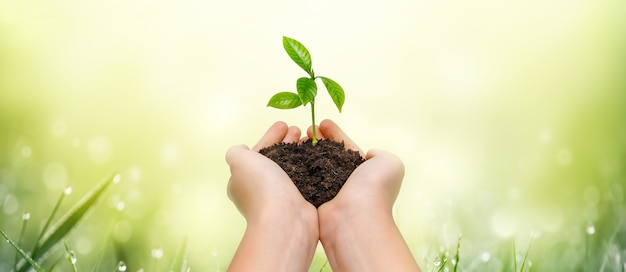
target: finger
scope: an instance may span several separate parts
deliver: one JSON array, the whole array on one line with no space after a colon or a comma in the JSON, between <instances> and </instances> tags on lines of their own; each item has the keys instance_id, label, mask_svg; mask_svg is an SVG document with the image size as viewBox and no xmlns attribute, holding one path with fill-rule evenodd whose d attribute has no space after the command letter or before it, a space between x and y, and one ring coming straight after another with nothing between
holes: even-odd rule
<instances>
[{"instance_id":1,"label":"finger","mask_svg":"<svg viewBox=\"0 0 626 272\"><path fill-rule=\"evenodd\" d=\"M230 147L226 153L225 159L226 159L227 164L232 165L234 161L235 162L239 160L236 159L242 152L250 150L249 149L246 145L236 145L231 147Z\"/></svg>"},{"instance_id":2,"label":"finger","mask_svg":"<svg viewBox=\"0 0 626 272\"><path fill-rule=\"evenodd\" d=\"M359 148L357 144L352 141L348 135L335 123L329 119L325 119L320 123L319 127L319 131L326 137L335 141L340 142L344 142L345 148L357 151L363 156L364 152Z\"/></svg>"},{"instance_id":3,"label":"finger","mask_svg":"<svg viewBox=\"0 0 626 272\"><path fill-rule=\"evenodd\" d=\"M282 121L278 121L273 124L262 137L256 145L251 149L258 152L261 148L267 147L280 142L284 139L286 134L287 134L288 128L286 123Z\"/></svg>"},{"instance_id":4,"label":"finger","mask_svg":"<svg viewBox=\"0 0 626 272\"><path fill-rule=\"evenodd\" d=\"M400 158L396 155L392 153L382 150L376 149L372 149L367 152L365 157L367 163L373 164L377 164L376 169L384 169L390 171L390 173L395 173L396 177L401 179L404 175L405 169L404 165Z\"/></svg>"},{"instance_id":5,"label":"finger","mask_svg":"<svg viewBox=\"0 0 626 272\"><path fill-rule=\"evenodd\" d=\"M286 143L290 143L299 141L300 135L301 137L301 132L299 128L295 126L290 126L292 127L289 127L287 132L282 142Z\"/></svg>"}]
</instances>

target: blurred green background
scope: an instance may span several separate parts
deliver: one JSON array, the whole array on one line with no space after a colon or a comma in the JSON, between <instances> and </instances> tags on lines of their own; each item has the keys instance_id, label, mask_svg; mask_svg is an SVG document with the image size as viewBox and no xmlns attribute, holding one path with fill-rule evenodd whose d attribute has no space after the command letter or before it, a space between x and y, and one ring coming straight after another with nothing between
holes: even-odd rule
<instances>
[{"instance_id":1,"label":"blurred green background","mask_svg":"<svg viewBox=\"0 0 626 272\"><path fill-rule=\"evenodd\" d=\"M395 209L396 221L423 270L437 270L435 258L453 255L461 233L460 267L465 271L512 271L514 246L519 267L532 236L529 258L532 271L625 270L626 264L626 233L624 193L626 175L626 2L613 0L475 1L204 1L190 0L74 1L0 0L0 229L17 238L25 212L31 216L24 243L29 249L63 189L70 186L73 190L60 209L65 211L106 175L117 170L123 177L65 242L77 252L79 269L89 271L98 261L102 270L111 270L122 259L131 271L166 270L185 236L189 237L189 263L194 271L225 271L245 228L245 222L225 194L229 172L223 158L229 146L244 143L252 146L273 122L280 119L304 129L309 126L309 108L284 111L264 107L276 91L295 91L295 80L304 74L283 51L281 38L284 34L303 42L311 52L315 71L340 83L346 91L346 102L340 115L326 94L317 97L317 119L332 118L364 149L383 148L398 154L407 166L406 176ZM6 242L0 245L0 271L11 269L16 252ZM318 271L326 259L320 247L310 270Z\"/></svg>"}]
</instances>

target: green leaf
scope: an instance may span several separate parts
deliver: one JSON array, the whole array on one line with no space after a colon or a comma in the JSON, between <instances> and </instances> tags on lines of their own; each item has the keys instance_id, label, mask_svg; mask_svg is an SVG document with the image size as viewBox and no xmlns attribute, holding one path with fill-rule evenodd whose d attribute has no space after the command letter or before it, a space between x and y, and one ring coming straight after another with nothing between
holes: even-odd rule
<instances>
[{"instance_id":1,"label":"green leaf","mask_svg":"<svg viewBox=\"0 0 626 272\"><path fill-rule=\"evenodd\" d=\"M276 108L281 109L290 109L295 108L302 105L302 102L299 95L295 93L289 92L279 92L270 98L269 102L268 102L267 106Z\"/></svg>"},{"instance_id":2,"label":"green leaf","mask_svg":"<svg viewBox=\"0 0 626 272\"><path fill-rule=\"evenodd\" d=\"M52 248L60 243L65 236L73 229L96 202L110 184L119 179L119 175L112 175L105 179L84 196L84 198L80 201L65 214L54 227L51 228L44 238L44 240L37 245L32 255L33 260L39 261L43 259ZM19 271L27 271L30 267L28 262L27 264L19 269Z\"/></svg>"},{"instance_id":3,"label":"green leaf","mask_svg":"<svg viewBox=\"0 0 626 272\"><path fill-rule=\"evenodd\" d=\"M329 78L324 77L320 77L328 92L339 111L340 112L342 111L342 107L344 103L345 99L345 94L343 88L336 82Z\"/></svg>"},{"instance_id":4,"label":"green leaf","mask_svg":"<svg viewBox=\"0 0 626 272\"><path fill-rule=\"evenodd\" d=\"M26 260L29 265L33 267L36 271L45 271L26 253L25 253L23 249L22 249L9 238L6 233L4 233L1 229L0 232L5 238L8 243L10 243L13 248Z\"/></svg>"},{"instance_id":5,"label":"green leaf","mask_svg":"<svg viewBox=\"0 0 626 272\"><path fill-rule=\"evenodd\" d=\"M304 77L297 79L297 91L303 105L305 105L310 102L314 102L314 100L317 94L317 85L313 79L305 77Z\"/></svg>"},{"instance_id":6,"label":"green leaf","mask_svg":"<svg viewBox=\"0 0 626 272\"><path fill-rule=\"evenodd\" d=\"M283 46L285 50L292 60L313 78L313 74L311 57L309 52L303 44L296 40L285 36L283 36Z\"/></svg>"}]
</instances>

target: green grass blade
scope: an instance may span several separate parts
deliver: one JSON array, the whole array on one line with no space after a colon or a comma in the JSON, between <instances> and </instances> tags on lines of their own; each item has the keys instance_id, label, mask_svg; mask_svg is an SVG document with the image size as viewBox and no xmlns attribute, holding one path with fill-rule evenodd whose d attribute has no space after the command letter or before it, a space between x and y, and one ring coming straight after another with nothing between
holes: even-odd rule
<instances>
[{"instance_id":1,"label":"green grass blade","mask_svg":"<svg viewBox=\"0 0 626 272\"><path fill-rule=\"evenodd\" d=\"M23 222L19 237L18 238L18 243L17 245L21 247L23 246L23 239L25 231L27 228L28 222L30 218L30 212L29 214L28 212L23 214L22 219ZM16 254L14 262L14 270L16 270L19 259L19 253L16 252Z\"/></svg>"},{"instance_id":2,"label":"green grass blade","mask_svg":"<svg viewBox=\"0 0 626 272\"><path fill-rule=\"evenodd\" d=\"M48 251L58 244L78 223L89 210L93 206L109 185L115 181L119 180L119 175L112 175L106 178L83 197L84 198L80 201L65 214L54 227L51 228L44 238L44 240L36 246L36 250L34 250L32 258L38 261L44 257ZM28 264L19 270L23 272L28 270Z\"/></svg>"},{"instance_id":3,"label":"green grass blade","mask_svg":"<svg viewBox=\"0 0 626 272\"><path fill-rule=\"evenodd\" d=\"M442 262L440 268L439 266L438 272L440 272L444 271L444 269L447 263L447 258L442 260L444 261Z\"/></svg>"},{"instance_id":4,"label":"green grass blade","mask_svg":"<svg viewBox=\"0 0 626 272\"><path fill-rule=\"evenodd\" d=\"M35 239L34 247L32 253L36 252L37 250L38 245L41 240L41 239L47 231L59 208L64 199L64 197L70 193L71 193L71 187L67 187L69 188L66 188L57 201L50 215L47 219L45 224L36 240Z\"/></svg>"},{"instance_id":5,"label":"green grass blade","mask_svg":"<svg viewBox=\"0 0 626 272\"><path fill-rule=\"evenodd\" d=\"M27 254L16 244L7 236L8 235L1 230L0 229L0 233L4 236L6 240L27 262L31 266L36 270L36 271L41 272L45 271Z\"/></svg>"},{"instance_id":6,"label":"green grass blade","mask_svg":"<svg viewBox=\"0 0 626 272\"><path fill-rule=\"evenodd\" d=\"M513 239L513 256L514 268L514 272L517 272L517 265L516 254L516 250L515 239Z\"/></svg>"},{"instance_id":7,"label":"green grass blade","mask_svg":"<svg viewBox=\"0 0 626 272\"><path fill-rule=\"evenodd\" d=\"M78 270L76 265L77 261L76 255L74 251L70 249L66 242L64 243L67 255L68 261L70 264L73 270L73 272L77 272Z\"/></svg>"},{"instance_id":8,"label":"green grass blade","mask_svg":"<svg viewBox=\"0 0 626 272\"><path fill-rule=\"evenodd\" d=\"M453 271L456 272L458 268L459 260L460 245L462 236L463 235L459 235L458 240L456 251L454 262L454 264Z\"/></svg>"},{"instance_id":9,"label":"green grass blade","mask_svg":"<svg viewBox=\"0 0 626 272\"><path fill-rule=\"evenodd\" d=\"M531 238L529 242L529 244L524 257L523 262L521 266L520 272L523 272L524 270L528 255L529 255L529 253L532 243L533 239L532 235Z\"/></svg>"},{"instance_id":10,"label":"green grass blade","mask_svg":"<svg viewBox=\"0 0 626 272\"><path fill-rule=\"evenodd\" d=\"M177 253L171 267L170 271L176 271L185 272L187 267L187 240L188 242L187 236L185 236Z\"/></svg>"}]
</instances>

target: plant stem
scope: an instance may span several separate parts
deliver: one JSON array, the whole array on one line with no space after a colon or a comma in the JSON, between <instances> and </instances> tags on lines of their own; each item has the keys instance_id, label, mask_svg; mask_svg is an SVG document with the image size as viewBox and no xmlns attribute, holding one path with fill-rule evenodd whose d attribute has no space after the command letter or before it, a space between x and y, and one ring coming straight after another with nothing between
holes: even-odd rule
<instances>
[{"instance_id":1,"label":"plant stem","mask_svg":"<svg viewBox=\"0 0 626 272\"><path fill-rule=\"evenodd\" d=\"M318 141L316 135L316 129L315 116L315 112L314 105L315 105L314 101L312 101L310 102L311 106L312 122L312 145L315 147Z\"/></svg>"}]
</instances>

